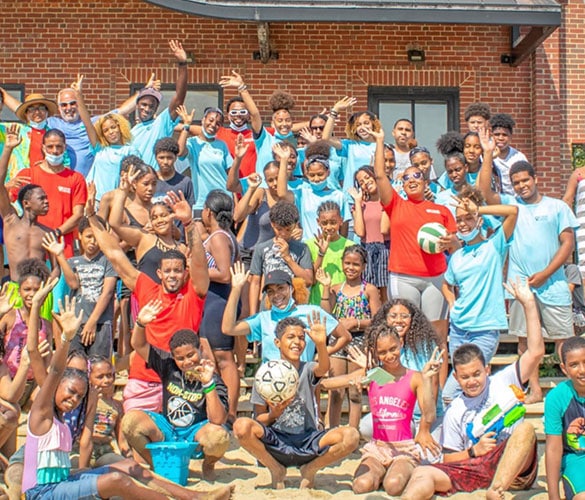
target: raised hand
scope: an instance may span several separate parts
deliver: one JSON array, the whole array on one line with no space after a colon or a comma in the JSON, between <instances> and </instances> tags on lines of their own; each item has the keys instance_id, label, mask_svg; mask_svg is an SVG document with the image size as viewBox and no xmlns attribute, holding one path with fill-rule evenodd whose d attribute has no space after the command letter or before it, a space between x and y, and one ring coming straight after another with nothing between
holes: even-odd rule
<instances>
[{"instance_id":1,"label":"raised hand","mask_svg":"<svg viewBox=\"0 0 585 500\"><path fill-rule=\"evenodd\" d=\"M279 162L284 160L288 160L290 156L291 152L289 148L287 148L283 147L280 143L277 143L273 145L272 150L276 158Z\"/></svg>"},{"instance_id":2,"label":"raised hand","mask_svg":"<svg viewBox=\"0 0 585 500\"><path fill-rule=\"evenodd\" d=\"M480 143L484 153L489 152L494 152L497 148L496 144L493 137L490 129L485 127L480 127L478 131L478 135L480 140Z\"/></svg>"},{"instance_id":3,"label":"raised hand","mask_svg":"<svg viewBox=\"0 0 585 500\"><path fill-rule=\"evenodd\" d=\"M71 341L81 326L83 316L83 312L81 309L77 315L75 314L76 298L71 299L69 296L65 296L65 306L60 299L59 302L59 313L53 313L53 316L60 326L63 333L62 336L69 341Z\"/></svg>"},{"instance_id":4,"label":"raised hand","mask_svg":"<svg viewBox=\"0 0 585 500\"><path fill-rule=\"evenodd\" d=\"M161 80L157 79L156 80L155 73L152 73L148 81L145 86L145 88L152 88L158 91L160 91L161 85Z\"/></svg>"},{"instance_id":5,"label":"raised hand","mask_svg":"<svg viewBox=\"0 0 585 500\"><path fill-rule=\"evenodd\" d=\"M318 311L312 311L312 313L307 315L307 320L309 327L306 332L316 345L324 345L327 343L327 339L326 322L327 318L323 316L323 321Z\"/></svg>"},{"instance_id":6,"label":"raised hand","mask_svg":"<svg viewBox=\"0 0 585 500\"><path fill-rule=\"evenodd\" d=\"M319 230L317 235L315 239L315 243L318 249L319 254L322 258L325 254L328 248L330 242L330 238L328 234L323 234L321 230Z\"/></svg>"},{"instance_id":7,"label":"raised hand","mask_svg":"<svg viewBox=\"0 0 585 500\"><path fill-rule=\"evenodd\" d=\"M515 281L511 281L508 283L503 283L506 290L516 299L523 305L525 305L534 301L534 296L530 288L530 278L526 279L522 279L517 276Z\"/></svg>"},{"instance_id":8,"label":"raised hand","mask_svg":"<svg viewBox=\"0 0 585 500\"><path fill-rule=\"evenodd\" d=\"M208 359L201 359L201 360L198 366L196 366L194 371L197 373L197 377L202 384L205 385L212 381L215 370L215 364L212 360Z\"/></svg>"},{"instance_id":9,"label":"raised hand","mask_svg":"<svg viewBox=\"0 0 585 500\"><path fill-rule=\"evenodd\" d=\"M232 87L237 88L245 84L243 79L241 75L232 69L232 75L226 75L221 77L219 83L223 88Z\"/></svg>"},{"instance_id":10,"label":"raised hand","mask_svg":"<svg viewBox=\"0 0 585 500\"><path fill-rule=\"evenodd\" d=\"M182 62L187 62L187 56L186 52L183 48L182 43L178 40L170 40L169 42L169 46L171 50L171 51L177 60L177 61Z\"/></svg>"},{"instance_id":11,"label":"raised hand","mask_svg":"<svg viewBox=\"0 0 585 500\"><path fill-rule=\"evenodd\" d=\"M161 300L157 299L153 299L143 306L140 310L138 314L136 319L140 324L145 325L149 324L156 319L157 315L161 312L163 308L163 304Z\"/></svg>"},{"instance_id":12,"label":"raised hand","mask_svg":"<svg viewBox=\"0 0 585 500\"><path fill-rule=\"evenodd\" d=\"M20 126L15 123L10 125L6 131L6 136L4 146L5 147L11 150L15 148L22 142L22 138L20 134Z\"/></svg>"},{"instance_id":13,"label":"raised hand","mask_svg":"<svg viewBox=\"0 0 585 500\"><path fill-rule=\"evenodd\" d=\"M97 189L94 181L90 181L87 186L87 198L85 206L85 213L86 217L92 215L96 213L96 207L95 209L96 201Z\"/></svg>"},{"instance_id":14,"label":"raised hand","mask_svg":"<svg viewBox=\"0 0 585 500\"><path fill-rule=\"evenodd\" d=\"M456 208L462 210L471 215L475 216L479 215L479 209L476 203L471 200L472 199L466 198L459 198L453 195L452 197L456 204Z\"/></svg>"},{"instance_id":15,"label":"raised hand","mask_svg":"<svg viewBox=\"0 0 585 500\"><path fill-rule=\"evenodd\" d=\"M82 84L84 79L84 75L80 74L77 74L77 78L71 85L71 89L75 90L78 93L82 93Z\"/></svg>"},{"instance_id":16,"label":"raised hand","mask_svg":"<svg viewBox=\"0 0 585 500\"><path fill-rule=\"evenodd\" d=\"M335 103L332 109L337 112L345 110L354 105L357 103L357 99L353 97L345 96L340 100Z\"/></svg>"},{"instance_id":17,"label":"raised hand","mask_svg":"<svg viewBox=\"0 0 585 500\"><path fill-rule=\"evenodd\" d=\"M15 300L14 298L9 296L8 289L9 284L7 281L2 287L0 294L0 318L6 314L13 309Z\"/></svg>"},{"instance_id":18,"label":"raised hand","mask_svg":"<svg viewBox=\"0 0 585 500\"><path fill-rule=\"evenodd\" d=\"M9 191L14 189L19 190L24 186L29 184L33 181L30 176L18 176L13 178L9 181L5 183L5 188Z\"/></svg>"},{"instance_id":19,"label":"raised hand","mask_svg":"<svg viewBox=\"0 0 585 500\"><path fill-rule=\"evenodd\" d=\"M45 301L51 291L56 285L59 280L59 277L49 278L46 282L41 283L41 285L34 295L32 300L33 304L42 305Z\"/></svg>"},{"instance_id":20,"label":"raised hand","mask_svg":"<svg viewBox=\"0 0 585 500\"><path fill-rule=\"evenodd\" d=\"M235 146L235 156L240 159L244 157L247 152L249 148L249 144L246 144L244 138L243 134L239 133L236 139Z\"/></svg>"},{"instance_id":21,"label":"raised hand","mask_svg":"<svg viewBox=\"0 0 585 500\"><path fill-rule=\"evenodd\" d=\"M439 347L435 347L430 359L424 366L422 372L423 377L427 378L431 378L439 374L440 368L443 361L442 357L444 353L444 350L440 350Z\"/></svg>"},{"instance_id":22,"label":"raised hand","mask_svg":"<svg viewBox=\"0 0 585 500\"><path fill-rule=\"evenodd\" d=\"M307 127L303 127L299 132L299 135L303 138L309 143L317 142L317 138L312 134L311 130Z\"/></svg>"},{"instance_id":23,"label":"raised hand","mask_svg":"<svg viewBox=\"0 0 585 500\"><path fill-rule=\"evenodd\" d=\"M262 180L260 175L256 173L252 173L246 177L248 184L248 188L251 189L255 189L259 187L262 181Z\"/></svg>"},{"instance_id":24,"label":"raised hand","mask_svg":"<svg viewBox=\"0 0 585 500\"><path fill-rule=\"evenodd\" d=\"M373 129L367 128L365 126L364 130L371 136L375 138L374 139L383 141L385 137L385 134L383 128L378 131L374 131Z\"/></svg>"},{"instance_id":25,"label":"raised hand","mask_svg":"<svg viewBox=\"0 0 585 500\"><path fill-rule=\"evenodd\" d=\"M348 346L348 350L349 360L358 366L363 369L367 369L368 361L367 357L362 350L354 346Z\"/></svg>"},{"instance_id":26,"label":"raised hand","mask_svg":"<svg viewBox=\"0 0 585 500\"><path fill-rule=\"evenodd\" d=\"M356 205L358 204L362 205L361 204L363 200L363 192L361 188L359 189L353 187L348 190L348 192L353 199Z\"/></svg>"},{"instance_id":27,"label":"raised hand","mask_svg":"<svg viewBox=\"0 0 585 500\"><path fill-rule=\"evenodd\" d=\"M230 269L231 278L231 282L232 288L237 288L241 289L247 282L248 278L250 272L245 270L244 263L237 261Z\"/></svg>"},{"instance_id":28,"label":"raised hand","mask_svg":"<svg viewBox=\"0 0 585 500\"><path fill-rule=\"evenodd\" d=\"M192 208L185 198L183 192L179 189L179 194L171 191L167 192L165 200L172 210L176 218L186 227L192 220Z\"/></svg>"},{"instance_id":29,"label":"raised hand","mask_svg":"<svg viewBox=\"0 0 585 500\"><path fill-rule=\"evenodd\" d=\"M134 185L140 176L142 172L135 165L131 165L127 172L127 177L125 182L122 181L122 177L120 180L119 189L126 191L128 193L133 185Z\"/></svg>"},{"instance_id":30,"label":"raised hand","mask_svg":"<svg viewBox=\"0 0 585 500\"><path fill-rule=\"evenodd\" d=\"M41 357L45 358L51 355L52 351L49 342L45 339L42 340L39 340L38 346L38 350Z\"/></svg>"},{"instance_id":31,"label":"raised hand","mask_svg":"<svg viewBox=\"0 0 585 500\"><path fill-rule=\"evenodd\" d=\"M327 273L321 267L317 269L316 274L315 276L318 282L325 287L330 287L331 285L331 276Z\"/></svg>"},{"instance_id":32,"label":"raised hand","mask_svg":"<svg viewBox=\"0 0 585 500\"><path fill-rule=\"evenodd\" d=\"M42 247L48 252L53 255L57 256L62 254L65 248L64 237L62 236L58 239L54 232L50 232L44 234L42 241Z\"/></svg>"},{"instance_id":33,"label":"raised hand","mask_svg":"<svg viewBox=\"0 0 585 500\"><path fill-rule=\"evenodd\" d=\"M187 108L183 105L179 105L175 110L177 114L181 119L184 125L191 125L193 121L195 114L195 109L192 109L191 113L187 113Z\"/></svg>"}]
</instances>

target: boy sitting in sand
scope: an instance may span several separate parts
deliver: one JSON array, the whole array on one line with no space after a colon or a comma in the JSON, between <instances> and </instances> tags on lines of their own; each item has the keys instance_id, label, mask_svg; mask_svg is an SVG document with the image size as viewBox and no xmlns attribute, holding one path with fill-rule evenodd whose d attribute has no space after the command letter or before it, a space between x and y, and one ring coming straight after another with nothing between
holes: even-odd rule
<instances>
[{"instance_id":1,"label":"boy sitting in sand","mask_svg":"<svg viewBox=\"0 0 585 500\"><path fill-rule=\"evenodd\" d=\"M272 486L277 489L283 489L287 467L295 466L300 467L302 478L300 488L312 488L317 471L347 456L357 448L359 441L359 432L353 427L340 427L329 430L319 430L319 418L315 396L315 390L321 377L327 376L330 365L326 342L326 329L318 314L314 312L309 320L310 330L300 319L292 317L283 319L277 324L275 343L281 354L281 358L290 362L299 371L299 387L294 397L278 405L267 404L253 388L251 401L254 405L255 419L245 417L237 419L233 427L233 432L243 447L269 469L272 477ZM319 362L301 362L300 358L306 344L305 337L307 333L316 345Z\"/></svg>"}]
</instances>

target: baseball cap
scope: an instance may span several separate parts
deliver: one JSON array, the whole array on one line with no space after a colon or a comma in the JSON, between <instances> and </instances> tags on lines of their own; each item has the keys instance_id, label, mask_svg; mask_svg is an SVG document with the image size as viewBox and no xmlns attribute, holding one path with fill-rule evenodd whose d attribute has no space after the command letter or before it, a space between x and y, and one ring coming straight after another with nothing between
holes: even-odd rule
<instances>
[{"instance_id":1,"label":"baseball cap","mask_svg":"<svg viewBox=\"0 0 585 500\"><path fill-rule=\"evenodd\" d=\"M276 285L285 284L292 285L292 279L289 273L281 270L273 270L268 273L265 278L264 283L263 292L265 292L268 285Z\"/></svg>"},{"instance_id":2,"label":"baseball cap","mask_svg":"<svg viewBox=\"0 0 585 500\"><path fill-rule=\"evenodd\" d=\"M158 91L154 89L149 87L144 87L146 88L141 89L136 100L137 103L141 98L148 96L155 98L158 101L159 105L162 99L162 94Z\"/></svg>"}]
</instances>

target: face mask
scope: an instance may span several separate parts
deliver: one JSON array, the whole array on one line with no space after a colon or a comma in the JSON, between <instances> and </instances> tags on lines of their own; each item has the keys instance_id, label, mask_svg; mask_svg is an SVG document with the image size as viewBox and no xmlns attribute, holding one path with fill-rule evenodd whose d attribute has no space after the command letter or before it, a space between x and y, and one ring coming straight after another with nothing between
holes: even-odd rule
<instances>
[{"instance_id":1,"label":"face mask","mask_svg":"<svg viewBox=\"0 0 585 500\"><path fill-rule=\"evenodd\" d=\"M40 122L36 122L30 121L29 124L32 128L39 130L44 130L47 124L47 120L46 119Z\"/></svg>"},{"instance_id":2,"label":"face mask","mask_svg":"<svg viewBox=\"0 0 585 500\"><path fill-rule=\"evenodd\" d=\"M279 132L275 130L274 137L275 137L280 140L285 140L294 137L294 135L291 130L288 134L284 135L280 134Z\"/></svg>"},{"instance_id":3,"label":"face mask","mask_svg":"<svg viewBox=\"0 0 585 500\"><path fill-rule=\"evenodd\" d=\"M212 135L208 134L202 127L202 132L205 138L209 139L210 140L214 140L216 136L214 135Z\"/></svg>"},{"instance_id":4,"label":"face mask","mask_svg":"<svg viewBox=\"0 0 585 500\"><path fill-rule=\"evenodd\" d=\"M325 190L326 189L328 184L327 179L323 179L325 180L316 183L310 182L309 183L311 187L314 192L319 193Z\"/></svg>"},{"instance_id":5,"label":"face mask","mask_svg":"<svg viewBox=\"0 0 585 500\"><path fill-rule=\"evenodd\" d=\"M62 164L63 162L64 154L59 155L45 154L45 159L49 165L53 166L57 166Z\"/></svg>"},{"instance_id":6,"label":"face mask","mask_svg":"<svg viewBox=\"0 0 585 500\"><path fill-rule=\"evenodd\" d=\"M288 316L290 312L295 306L295 302L292 296L292 286L291 289L291 296L286 306L282 310L272 305L271 310L271 316L273 320L278 321Z\"/></svg>"},{"instance_id":7,"label":"face mask","mask_svg":"<svg viewBox=\"0 0 585 500\"><path fill-rule=\"evenodd\" d=\"M467 233L463 234L458 231L457 232L457 237L461 240L467 243L474 240L480 232L480 228L478 224L474 229ZM479 220L478 223L479 225Z\"/></svg>"},{"instance_id":8,"label":"face mask","mask_svg":"<svg viewBox=\"0 0 585 500\"><path fill-rule=\"evenodd\" d=\"M248 129L248 127L247 123L246 123L241 126L237 126L232 122L230 122L230 128L235 131L238 132L242 132Z\"/></svg>"}]
</instances>

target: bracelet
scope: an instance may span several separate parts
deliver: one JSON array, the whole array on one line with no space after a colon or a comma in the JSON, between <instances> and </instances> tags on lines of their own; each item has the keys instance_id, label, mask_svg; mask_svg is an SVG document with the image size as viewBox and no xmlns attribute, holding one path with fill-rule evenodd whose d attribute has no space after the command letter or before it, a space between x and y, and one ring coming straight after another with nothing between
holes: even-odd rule
<instances>
[{"instance_id":1,"label":"bracelet","mask_svg":"<svg viewBox=\"0 0 585 500\"><path fill-rule=\"evenodd\" d=\"M61 337L61 341L64 343L68 343L71 342L71 339L68 338L65 334L66 333L62 333Z\"/></svg>"},{"instance_id":2,"label":"bracelet","mask_svg":"<svg viewBox=\"0 0 585 500\"><path fill-rule=\"evenodd\" d=\"M205 394L208 394L217 388L215 382L212 382L211 384L207 386L203 386L202 392Z\"/></svg>"},{"instance_id":3,"label":"bracelet","mask_svg":"<svg viewBox=\"0 0 585 500\"><path fill-rule=\"evenodd\" d=\"M189 132L190 130L190 125L188 124L184 124L183 127L183 131L185 131Z\"/></svg>"},{"instance_id":4,"label":"bracelet","mask_svg":"<svg viewBox=\"0 0 585 500\"><path fill-rule=\"evenodd\" d=\"M320 251L318 251L318 256L320 257L324 257L325 255L325 253L323 253Z\"/></svg>"},{"instance_id":5,"label":"bracelet","mask_svg":"<svg viewBox=\"0 0 585 500\"><path fill-rule=\"evenodd\" d=\"M329 296L326 297L322 296L321 295L321 300L324 300L329 301Z\"/></svg>"},{"instance_id":6,"label":"bracelet","mask_svg":"<svg viewBox=\"0 0 585 500\"><path fill-rule=\"evenodd\" d=\"M329 117L330 116L334 118L337 118L339 116L339 112L337 111L333 108L331 108L329 113Z\"/></svg>"},{"instance_id":7,"label":"bracelet","mask_svg":"<svg viewBox=\"0 0 585 500\"><path fill-rule=\"evenodd\" d=\"M238 92L242 92L247 90L247 85L244 83L240 85L237 89Z\"/></svg>"},{"instance_id":8,"label":"bracelet","mask_svg":"<svg viewBox=\"0 0 585 500\"><path fill-rule=\"evenodd\" d=\"M57 236L57 238L59 238L63 236L63 232L58 228L57 227L54 231Z\"/></svg>"},{"instance_id":9,"label":"bracelet","mask_svg":"<svg viewBox=\"0 0 585 500\"><path fill-rule=\"evenodd\" d=\"M472 445L467 451L470 458L476 458L477 455L476 454Z\"/></svg>"},{"instance_id":10,"label":"bracelet","mask_svg":"<svg viewBox=\"0 0 585 500\"><path fill-rule=\"evenodd\" d=\"M179 61L177 62L178 66L186 66L188 65L188 61Z\"/></svg>"},{"instance_id":11,"label":"bracelet","mask_svg":"<svg viewBox=\"0 0 585 500\"><path fill-rule=\"evenodd\" d=\"M146 327L147 326L142 323L137 319L135 321L135 325L139 327L140 328L145 329Z\"/></svg>"},{"instance_id":12,"label":"bracelet","mask_svg":"<svg viewBox=\"0 0 585 500\"><path fill-rule=\"evenodd\" d=\"M86 214L86 218L90 218L96 215L96 214L95 210L94 212L90 214Z\"/></svg>"},{"instance_id":13,"label":"bracelet","mask_svg":"<svg viewBox=\"0 0 585 500\"><path fill-rule=\"evenodd\" d=\"M190 221L185 224L184 222L183 225L184 229L186 229L191 226L192 222L193 224L193 219L190 220Z\"/></svg>"}]
</instances>

